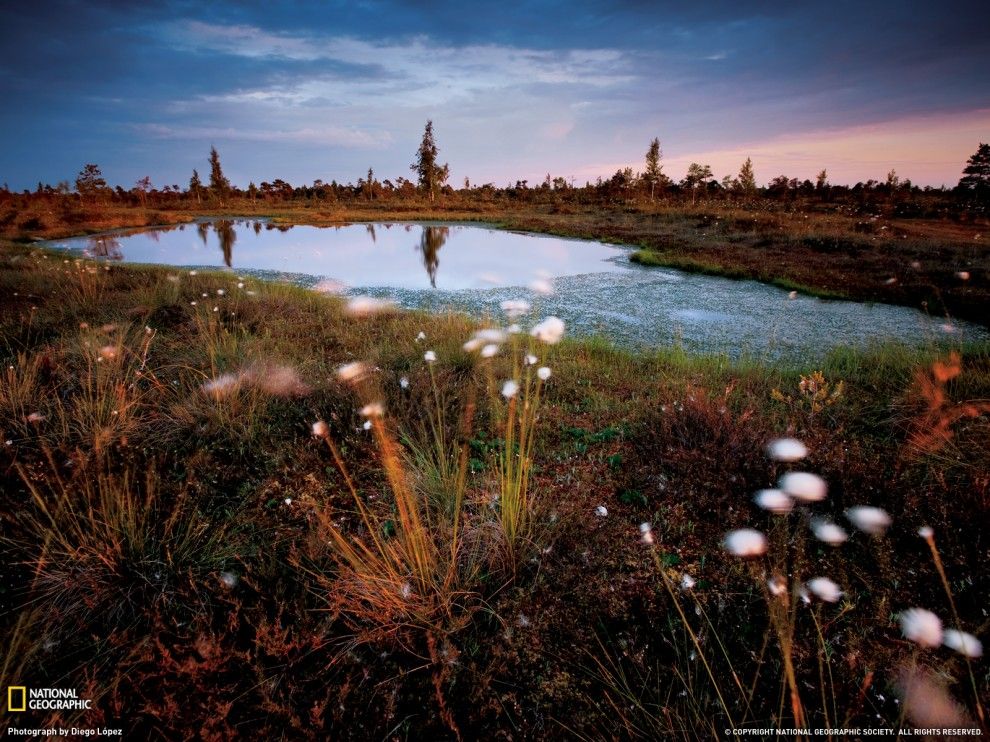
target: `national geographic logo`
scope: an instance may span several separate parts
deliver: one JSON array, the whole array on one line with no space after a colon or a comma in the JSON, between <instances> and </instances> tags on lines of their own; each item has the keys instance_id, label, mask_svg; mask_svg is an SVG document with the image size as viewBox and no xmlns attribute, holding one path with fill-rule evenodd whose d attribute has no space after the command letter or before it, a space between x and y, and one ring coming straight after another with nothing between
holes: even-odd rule
<instances>
[{"instance_id":1,"label":"national geographic logo","mask_svg":"<svg viewBox=\"0 0 990 742\"><path fill-rule=\"evenodd\" d=\"M7 712L22 712L26 710L27 698L27 690L25 686L9 686L7 696Z\"/></svg>"},{"instance_id":2,"label":"national geographic logo","mask_svg":"<svg viewBox=\"0 0 990 742\"><path fill-rule=\"evenodd\" d=\"M7 712L23 712L29 710L89 710L92 706L92 700L79 698L77 691L73 689L45 688L28 688L24 686L8 686L7 693Z\"/></svg>"}]
</instances>

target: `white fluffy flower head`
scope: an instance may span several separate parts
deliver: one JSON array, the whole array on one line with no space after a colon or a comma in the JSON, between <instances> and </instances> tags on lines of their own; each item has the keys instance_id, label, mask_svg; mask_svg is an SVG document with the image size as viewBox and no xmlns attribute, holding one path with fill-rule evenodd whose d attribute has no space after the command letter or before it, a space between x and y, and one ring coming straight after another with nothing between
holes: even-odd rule
<instances>
[{"instance_id":1,"label":"white fluffy flower head","mask_svg":"<svg viewBox=\"0 0 990 742\"><path fill-rule=\"evenodd\" d=\"M725 537L723 543L726 549L735 556L746 557L755 557L764 554L767 549L767 540L763 533L754 529L744 528L729 532Z\"/></svg>"},{"instance_id":2,"label":"white fluffy flower head","mask_svg":"<svg viewBox=\"0 0 990 742\"><path fill-rule=\"evenodd\" d=\"M784 462L793 462L804 458L808 453L806 446L799 440L792 438L782 438L771 441L768 445L767 448L768 455L774 460Z\"/></svg>"},{"instance_id":3,"label":"white fluffy flower head","mask_svg":"<svg viewBox=\"0 0 990 742\"><path fill-rule=\"evenodd\" d=\"M905 637L924 648L931 648L938 647L943 641L942 619L930 611L920 608L912 608L900 613L900 620L902 631Z\"/></svg>"},{"instance_id":4,"label":"white fluffy flower head","mask_svg":"<svg viewBox=\"0 0 990 742\"><path fill-rule=\"evenodd\" d=\"M819 501L825 499L827 492L827 486L824 480L817 475L805 472L788 472L779 479L779 488L795 499L807 502Z\"/></svg>"},{"instance_id":5,"label":"white fluffy flower head","mask_svg":"<svg viewBox=\"0 0 990 742\"><path fill-rule=\"evenodd\" d=\"M808 590L820 599L827 602L836 602L840 599L842 592L834 581L826 577L819 577L809 580L806 584Z\"/></svg>"},{"instance_id":6,"label":"white fluffy flower head","mask_svg":"<svg viewBox=\"0 0 990 742\"><path fill-rule=\"evenodd\" d=\"M853 525L861 531L874 535L882 534L891 524L892 520L888 513L880 508L869 506L856 506L845 510L846 516Z\"/></svg>"},{"instance_id":7,"label":"white fluffy flower head","mask_svg":"<svg viewBox=\"0 0 990 742\"><path fill-rule=\"evenodd\" d=\"M531 335L542 342L549 344L556 344L563 338L565 331L565 326L563 321L557 317L551 316L534 326L531 331Z\"/></svg>"}]
</instances>

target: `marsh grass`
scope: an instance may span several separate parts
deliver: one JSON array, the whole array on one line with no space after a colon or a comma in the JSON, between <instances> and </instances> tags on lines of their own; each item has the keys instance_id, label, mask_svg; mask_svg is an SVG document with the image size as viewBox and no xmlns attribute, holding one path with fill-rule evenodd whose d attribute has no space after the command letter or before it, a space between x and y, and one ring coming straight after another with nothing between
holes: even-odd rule
<instances>
[{"instance_id":1,"label":"marsh grass","mask_svg":"<svg viewBox=\"0 0 990 742\"><path fill-rule=\"evenodd\" d=\"M155 603L172 604L189 599L180 589L234 564L240 546L236 523L212 521L204 517L185 492L163 497L154 473L100 471L107 465L93 464L93 468L65 479L52 455L31 470L17 469L32 499L34 507L27 508L18 516L22 537L9 541L25 555L24 566L31 571L30 600L46 606L48 630L55 626L84 627L96 622L127 624L142 617Z\"/></svg>"},{"instance_id":2,"label":"marsh grass","mask_svg":"<svg viewBox=\"0 0 990 742\"><path fill-rule=\"evenodd\" d=\"M678 347L632 354L600 338L545 347L514 335L489 359L460 349L474 327L463 317L392 313L355 320L338 298L212 273L169 279L168 270L119 268L97 273L100 294L57 294L73 267L22 247L0 246L0 285L18 292L0 307L4 369L0 399L3 553L19 589L6 593L4 677L30 684L82 677L141 733L157 729L317 736L342 727L361 735L482 736L496 726L537 738L560 728L577 737L706 737L730 724L756 725L913 723L892 700L901 664L962 680L950 693L979 720L988 685L983 660L912 648L899 636L895 615L911 605L926 605L957 627L981 637L987 488L990 355L984 345L880 346L863 351L836 350L818 364L779 365L765 358L697 357ZM752 492L772 485L788 467L765 459L764 445L779 435L799 437L812 451L808 466L830 482L831 497L814 512L839 522L843 508L868 502L888 509L895 523L883 537L856 535L838 550L813 539L806 514L763 515L748 505ZM767 530L769 555L740 564L717 545L726 529L752 525ZM831 575L845 594L840 603L803 603L799 587L817 575ZM843 393L822 406L802 396L801 381L816 375ZM369 372L356 384L340 381L336 368L361 358ZM937 561L930 561L915 530L931 522L938 537ZM239 379L225 394L203 388L226 373ZM637 526L651 521L657 544L643 547ZM767 579L787 578L786 598L768 593ZM924 430L941 430L926 446L911 443ZM314 440L309 427L319 419L327 429ZM549 381L535 374L542 363L553 368Z\"/></svg>"}]
</instances>

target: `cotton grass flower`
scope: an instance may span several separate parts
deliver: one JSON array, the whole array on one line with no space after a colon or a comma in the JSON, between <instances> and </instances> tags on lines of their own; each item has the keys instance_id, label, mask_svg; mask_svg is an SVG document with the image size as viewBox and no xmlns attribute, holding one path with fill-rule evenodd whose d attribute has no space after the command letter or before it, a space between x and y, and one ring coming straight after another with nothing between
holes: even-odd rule
<instances>
[{"instance_id":1,"label":"cotton grass flower","mask_svg":"<svg viewBox=\"0 0 990 742\"><path fill-rule=\"evenodd\" d=\"M540 295L547 296L551 295L555 292L550 281L544 278L537 278L529 284L529 288L535 293Z\"/></svg>"},{"instance_id":2,"label":"cotton grass flower","mask_svg":"<svg viewBox=\"0 0 990 742\"><path fill-rule=\"evenodd\" d=\"M396 307L395 303L389 300L366 296L358 296L350 299L347 303L345 309L346 313L355 317L367 317L375 315L394 311Z\"/></svg>"},{"instance_id":3,"label":"cotton grass flower","mask_svg":"<svg viewBox=\"0 0 990 742\"><path fill-rule=\"evenodd\" d=\"M848 534L838 525L829 521L816 519L811 522L811 529L815 536L820 540L831 545L835 546L839 545L847 540Z\"/></svg>"},{"instance_id":4,"label":"cotton grass flower","mask_svg":"<svg viewBox=\"0 0 990 742\"><path fill-rule=\"evenodd\" d=\"M399 383L401 388L404 389L408 389L409 385L409 381L408 378L404 376L400 378Z\"/></svg>"},{"instance_id":5,"label":"cotton grass flower","mask_svg":"<svg viewBox=\"0 0 990 742\"><path fill-rule=\"evenodd\" d=\"M360 413L363 417L380 417L384 415L384 406L379 402L372 402L361 408Z\"/></svg>"},{"instance_id":6,"label":"cotton grass flower","mask_svg":"<svg viewBox=\"0 0 990 742\"><path fill-rule=\"evenodd\" d=\"M937 681L931 672L915 667L909 667L902 670L896 684L897 690L902 702L903 711L908 720L917 728L934 730L971 728L978 731L978 729L961 704L954 700L942 683Z\"/></svg>"},{"instance_id":7,"label":"cotton grass flower","mask_svg":"<svg viewBox=\"0 0 990 742\"><path fill-rule=\"evenodd\" d=\"M792 462L797 461L807 456L808 450L802 442L793 438L781 438L770 442L767 447L768 454L772 459L782 462Z\"/></svg>"},{"instance_id":8,"label":"cotton grass flower","mask_svg":"<svg viewBox=\"0 0 990 742\"><path fill-rule=\"evenodd\" d=\"M723 545L733 555L741 557L755 557L764 554L767 549L767 540L763 533L754 529L744 528L729 532L724 538Z\"/></svg>"},{"instance_id":9,"label":"cotton grass flower","mask_svg":"<svg viewBox=\"0 0 990 742\"><path fill-rule=\"evenodd\" d=\"M338 377L345 382L352 383L359 381L367 375L368 369L366 365L359 361L349 363L339 366L337 372Z\"/></svg>"},{"instance_id":10,"label":"cotton grass flower","mask_svg":"<svg viewBox=\"0 0 990 742\"><path fill-rule=\"evenodd\" d=\"M900 613L900 621L902 632L906 638L925 648L934 648L940 646L943 640L942 622L938 616L928 610L920 608L912 608Z\"/></svg>"},{"instance_id":11,"label":"cotton grass flower","mask_svg":"<svg viewBox=\"0 0 990 742\"><path fill-rule=\"evenodd\" d=\"M505 342L507 338L505 331L495 328L483 328L474 332L470 342L477 342L476 348L489 344L501 344Z\"/></svg>"},{"instance_id":12,"label":"cotton grass flower","mask_svg":"<svg viewBox=\"0 0 990 742\"><path fill-rule=\"evenodd\" d=\"M973 635L954 629L948 629L943 632L943 644L961 654L970 658L978 658L982 656L983 652L982 643Z\"/></svg>"},{"instance_id":13,"label":"cotton grass flower","mask_svg":"<svg viewBox=\"0 0 990 742\"><path fill-rule=\"evenodd\" d=\"M545 366L541 367L537 370L537 375L539 379L543 381L547 381L551 377L552 373L551 369Z\"/></svg>"},{"instance_id":14,"label":"cotton grass flower","mask_svg":"<svg viewBox=\"0 0 990 742\"><path fill-rule=\"evenodd\" d=\"M38 412L31 412L26 418L27 422L35 424L39 424L47 419L46 416Z\"/></svg>"},{"instance_id":15,"label":"cotton grass flower","mask_svg":"<svg viewBox=\"0 0 990 742\"><path fill-rule=\"evenodd\" d=\"M481 350L480 354L482 358L490 358L495 356L499 352L500 346L493 343L484 346Z\"/></svg>"},{"instance_id":16,"label":"cotton grass flower","mask_svg":"<svg viewBox=\"0 0 990 742\"><path fill-rule=\"evenodd\" d=\"M681 589L686 591L692 589L696 584L696 580L690 575L685 572L682 576L680 583Z\"/></svg>"},{"instance_id":17,"label":"cotton grass flower","mask_svg":"<svg viewBox=\"0 0 990 742\"><path fill-rule=\"evenodd\" d=\"M810 592L823 601L832 603L836 602L840 599L842 592L834 581L826 577L818 577L810 580L806 583L806 587Z\"/></svg>"},{"instance_id":18,"label":"cotton grass flower","mask_svg":"<svg viewBox=\"0 0 990 742\"><path fill-rule=\"evenodd\" d=\"M238 584L238 578L236 574L228 571L225 571L220 574L221 583L228 589L232 589Z\"/></svg>"},{"instance_id":19,"label":"cotton grass flower","mask_svg":"<svg viewBox=\"0 0 990 742\"><path fill-rule=\"evenodd\" d=\"M433 363L438 359L436 354L433 350L429 350L424 353L424 361L428 363Z\"/></svg>"},{"instance_id":20,"label":"cotton grass flower","mask_svg":"<svg viewBox=\"0 0 990 742\"><path fill-rule=\"evenodd\" d=\"M531 335L542 342L552 345L557 343L563 338L565 331L565 325L562 320L554 316L550 316L545 319L532 328Z\"/></svg>"},{"instance_id":21,"label":"cotton grass flower","mask_svg":"<svg viewBox=\"0 0 990 742\"><path fill-rule=\"evenodd\" d=\"M501 302L500 306L505 314L510 319L517 319L530 311L531 307L530 302L524 299L510 299Z\"/></svg>"},{"instance_id":22,"label":"cotton grass flower","mask_svg":"<svg viewBox=\"0 0 990 742\"><path fill-rule=\"evenodd\" d=\"M595 510L595 514L599 517L608 517L608 512L607 508L603 505L598 505Z\"/></svg>"},{"instance_id":23,"label":"cotton grass flower","mask_svg":"<svg viewBox=\"0 0 990 742\"><path fill-rule=\"evenodd\" d=\"M519 390L519 386L517 382L513 380L506 380L503 385L501 391L502 396L508 399L515 397Z\"/></svg>"},{"instance_id":24,"label":"cotton grass flower","mask_svg":"<svg viewBox=\"0 0 990 742\"><path fill-rule=\"evenodd\" d=\"M284 365L272 365L264 364L251 367L242 374L243 381L268 394L280 397L292 397L305 396L311 391L310 387L303 382L295 368Z\"/></svg>"},{"instance_id":25,"label":"cotton grass flower","mask_svg":"<svg viewBox=\"0 0 990 742\"><path fill-rule=\"evenodd\" d=\"M538 358L536 356L531 354L527 354L524 358L525 365L534 365L538 362Z\"/></svg>"},{"instance_id":26,"label":"cotton grass flower","mask_svg":"<svg viewBox=\"0 0 990 742\"><path fill-rule=\"evenodd\" d=\"M651 525L649 522L644 522L640 524L639 528L641 536L641 542L647 545L652 545L654 542L654 538Z\"/></svg>"},{"instance_id":27,"label":"cotton grass flower","mask_svg":"<svg viewBox=\"0 0 990 742\"><path fill-rule=\"evenodd\" d=\"M883 509L871 506L856 506L846 510L845 515L854 526L861 531L873 535L880 535L891 525L892 519Z\"/></svg>"},{"instance_id":28,"label":"cotton grass flower","mask_svg":"<svg viewBox=\"0 0 990 742\"><path fill-rule=\"evenodd\" d=\"M339 281L332 279L324 279L315 284L312 288L312 290L318 293L329 294L341 294L347 289L346 285ZM243 286L243 284L239 284L239 288Z\"/></svg>"},{"instance_id":29,"label":"cotton grass flower","mask_svg":"<svg viewBox=\"0 0 990 742\"><path fill-rule=\"evenodd\" d=\"M778 514L785 514L791 511L793 505L793 501L790 496L778 489L764 489L757 492L753 499L756 504L763 509Z\"/></svg>"},{"instance_id":30,"label":"cotton grass flower","mask_svg":"<svg viewBox=\"0 0 990 742\"><path fill-rule=\"evenodd\" d=\"M320 438L327 438L329 435L329 427L325 421L320 420L312 424L312 436Z\"/></svg>"},{"instance_id":31,"label":"cotton grass flower","mask_svg":"<svg viewBox=\"0 0 990 742\"><path fill-rule=\"evenodd\" d=\"M933 540L934 532L932 528L928 526L924 526L918 529L918 535L927 541Z\"/></svg>"},{"instance_id":32,"label":"cotton grass flower","mask_svg":"<svg viewBox=\"0 0 990 742\"><path fill-rule=\"evenodd\" d=\"M112 345L105 345L99 349L99 357L105 360L113 360L117 358L118 354L118 349Z\"/></svg>"},{"instance_id":33,"label":"cotton grass flower","mask_svg":"<svg viewBox=\"0 0 990 742\"><path fill-rule=\"evenodd\" d=\"M788 591L786 579L780 575L776 575L767 580L767 587L773 597L780 597L786 595Z\"/></svg>"},{"instance_id":34,"label":"cotton grass flower","mask_svg":"<svg viewBox=\"0 0 990 742\"><path fill-rule=\"evenodd\" d=\"M241 382L240 376L232 373L225 373L217 377L202 384L201 389L204 393L218 399L234 393L239 389Z\"/></svg>"},{"instance_id":35,"label":"cotton grass flower","mask_svg":"<svg viewBox=\"0 0 990 742\"><path fill-rule=\"evenodd\" d=\"M792 497L801 501L810 502L823 500L826 496L827 486L824 480L817 475L805 472L788 472L779 479L779 488Z\"/></svg>"},{"instance_id":36,"label":"cotton grass flower","mask_svg":"<svg viewBox=\"0 0 990 742\"><path fill-rule=\"evenodd\" d=\"M420 342L426 340L426 336L425 332L421 331L416 335L415 342L419 343Z\"/></svg>"}]
</instances>

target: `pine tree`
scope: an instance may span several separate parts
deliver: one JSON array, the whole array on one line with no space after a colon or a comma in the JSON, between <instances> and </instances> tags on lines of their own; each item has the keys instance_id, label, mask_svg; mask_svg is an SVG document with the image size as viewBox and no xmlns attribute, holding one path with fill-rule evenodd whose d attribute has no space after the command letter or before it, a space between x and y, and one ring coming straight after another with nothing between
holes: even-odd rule
<instances>
[{"instance_id":1,"label":"pine tree","mask_svg":"<svg viewBox=\"0 0 990 742\"><path fill-rule=\"evenodd\" d=\"M644 177L651 185L651 201L654 200L655 189L657 185L665 183L666 177L662 172L662 164L661 166L662 153L659 138L654 138L651 143L645 157L646 165Z\"/></svg>"},{"instance_id":2,"label":"pine tree","mask_svg":"<svg viewBox=\"0 0 990 742\"><path fill-rule=\"evenodd\" d=\"M751 158L747 157L747 160L743 164L740 169L737 180L737 186L740 191L747 195L751 195L755 193L757 188L754 171Z\"/></svg>"},{"instance_id":3,"label":"pine tree","mask_svg":"<svg viewBox=\"0 0 990 742\"><path fill-rule=\"evenodd\" d=\"M94 164L86 164L83 169L76 178L75 184L77 192L84 198L89 198L94 199L107 188L107 184L98 165Z\"/></svg>"},{"instance_id":4,"label":"pine tree","mask_svg":"<svg viewBox=\"0 0 990 742\"><path fill-rule=\"evenodd\" d=\"M713 176L710 165L701 165L697 163L691 163L682 184L683 186L691 189L692 195L692 204L695 204L698 187L706 186Z\"/></svg>"},{"instance_id":5,"label":"pine tree","mask_svg":"<svg viewBox=\"0 0 990 742\"><path fill-rule=\"evenodd\" d=\"M217 198L221 206L224 206L224 201L230 189L230 183L223 173L218 153L215 147L211 147L210 160L211 171L210 178L210 189Z\"/></svg>"},{"instance_id":6,"label":"pine tree","mask_svg":"<svg viewBox=\"0 0 990 742\"><path fill-rule=\"evenodd\" d=\"M189 193L195 197L197 204L201 203L201 198L203 187L198 171L194 169L189 182Z\"/></svg>"},{"instance_id":7,"label":"pine tree","mask_svg":"<svg viewBox=\"0 0 990 742\"><path fill-rule=\"evenodd\" d=\"M990 203L990 144L980 143L978 149L968 160L956 190L967 199L982 203Z\"/></svg>"},{"instance_id":8,"label":"pine tree","mask_svg":"<svg viewBox=\"0 0 990 742\"><path fill-rule=\"evenodd\" d=\"M419 186L429 194L430 201L434 201L436 192L445 184L449 176L449 166L445 164L441 166L437 165L438 149L434 139L432 121L428 119L421 143L416 156L416 160L409 168L417 173Z\"/></svg>"}]
</instances>

